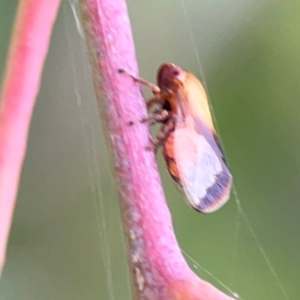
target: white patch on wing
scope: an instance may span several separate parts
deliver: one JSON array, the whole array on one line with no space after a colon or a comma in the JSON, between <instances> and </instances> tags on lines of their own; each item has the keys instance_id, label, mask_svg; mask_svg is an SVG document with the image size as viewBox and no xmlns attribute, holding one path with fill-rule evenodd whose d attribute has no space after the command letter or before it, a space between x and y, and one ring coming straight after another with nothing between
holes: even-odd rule
<instances>
[{"instance_id":1,"label":"white patch on wing","mask_svg":"<svg viewBox=\"0 0 300 300\"><path fill-rule=\"evenodd\" d=\"M200 205L200 201L205 197L208 189L214 185L217 175L222 172L222 164L211 145L210 145L203 135L198 134L194 129L186 128L177 128L175 132L175 152L176 160L183 188L186 193L188 198L192 205L197 207Z\"/></svg>"}]
</instances>

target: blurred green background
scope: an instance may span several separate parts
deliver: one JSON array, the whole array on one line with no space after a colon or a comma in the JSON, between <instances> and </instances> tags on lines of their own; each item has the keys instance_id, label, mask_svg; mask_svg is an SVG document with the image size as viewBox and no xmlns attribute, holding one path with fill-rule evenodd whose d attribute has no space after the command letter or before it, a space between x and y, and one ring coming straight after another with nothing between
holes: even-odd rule
<instances>
[{"instance_id":1,"label":"blurred green background","mask_svg":"<svg viewBox=\"0 0 300 300\"><path fill-rule=\"evenodd\" d=\"M186 205L169 177L159 156L163 181L177 236L182 249L195 260L187 259L193 269L201 276L225 291L216 280L202 270L201 265L244 299L259 300L300 299L299 282L300 212L300 83L300 1L202 0L184 0L187 16L182 8L181 1L145 1L129 0L128 5L135 40L141 75L150 81L155 81L156 70L162 62L171 61L201 77L195 52L198 53L217 121L218 128L233 175L241 206L278 276L278 281L274 278L243 215L238 212L235 197L221 210L211 215L199 215ZM126 268L124 242L122 235L116 191L111 177L106 150L101 130L86 56L85 43L78 33L70 1L64 0L54 30L49 54L43 75L43 79L31 126L27 155L23 170L17 204L9 244L7 261L0 287L0 300L57 300L130 299L129 281ZM3 72L17 1L0 1L0 68ZM189 34L187 19L192 29L195 47ZM281 292L280 284L284 287L287 297Z\"/></svg>"}]
</instances>

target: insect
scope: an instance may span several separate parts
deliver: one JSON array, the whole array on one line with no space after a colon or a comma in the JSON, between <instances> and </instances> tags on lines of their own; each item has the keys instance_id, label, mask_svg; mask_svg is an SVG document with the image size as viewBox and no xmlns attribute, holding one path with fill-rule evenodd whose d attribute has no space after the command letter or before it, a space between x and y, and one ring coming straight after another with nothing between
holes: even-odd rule
<instances>
[{"instance_id":1,"label":"insect","mask_svg":"<svg viewBox=\"0 0 300 300\"><path fill-rule=\"evenodd\" d=\"M140 78L136 78L123 70L119 70L120 73L124 73L131 77L134 81L151 88L154 97L147 101L147 107L149 112L153 106L159 107L147 118L139 121L152 125L158 123L162 124L160 132L152 146L155 151L161 146L163 155L168 171L179 187L183 189L187 199L187 203L196 210L203 213L208 213L216 211L226 203L230 196L230 192L232 184L232 176L229 170L217 135L214 127L206 94L201 82L192 74L171 63L165 63L159 69L157 76L158 87Z\"/></svg>"}]
</instances>

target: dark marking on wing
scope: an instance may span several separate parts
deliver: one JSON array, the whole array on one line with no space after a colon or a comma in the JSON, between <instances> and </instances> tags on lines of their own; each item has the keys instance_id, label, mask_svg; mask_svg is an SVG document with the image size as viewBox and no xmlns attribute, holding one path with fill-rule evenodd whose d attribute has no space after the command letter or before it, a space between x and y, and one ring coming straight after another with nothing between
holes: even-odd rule
<instances>
[{"instance_id":1,"label":"dark marking on wing","mask_svg":"<svg viewBox=\"0 0 300 300\"><path fill-rule=\"evenodd\" d=\"M216 143L216 144L218 147L222 155L221 156L222 159L225 164L227 165L227 163L224 152L222 146L218 137L214 132L213 135L214 139Z\"/></svg>"},{"instance_id":2,"label":"dark marking on wing","mask_svg":"<svg viewBox=\"0 0 300 300\"><path fill-rule=\"evenodd\" d=\"M232 176L228 168L224 153L219 139L215 132L211 129L204 125L200 119L195 118L195 127L198 133L204 136L209 143L216 154L219 158L222 165L222 171L215 177L215 183L211 187L207 189L207 192L204 198L200 199L200 203L198 208L200 212L208 212L213 211L217 209L223 205L228 199L230 195L230 191L232 183Z\"/></svg>"},{"instance_id":3,"label":"dark marking on wing","mask_svg":"<svg viewBox=\"0 0 300 300\"><path fill-rule=\"evenodd\" d=\"M215 208L217 208L216 209L224 204L229 196L228 189L229 191L232 181L232 177L227 168L225 168L216 178L214 185L207 189L207 192L205 197L201 199L199 207L199 210L202 212L210 211Z\"/></svg>"}]
</instances>

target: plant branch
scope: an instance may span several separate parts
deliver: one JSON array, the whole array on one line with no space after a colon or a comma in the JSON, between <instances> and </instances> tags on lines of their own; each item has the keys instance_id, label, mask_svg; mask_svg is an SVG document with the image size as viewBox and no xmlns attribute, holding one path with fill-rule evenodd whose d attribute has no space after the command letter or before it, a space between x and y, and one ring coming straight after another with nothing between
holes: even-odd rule
<instances>
[{"instance_id":1,"label":"plant branch","mask_svg":"<svg viewBox=\"0 0 300 300\"><path fill-rule=\"evenodd\" d=\"M124 69L133 75L137 75L137 65L132 35L125 0L81 0L81 10L91 65L93 72L95 90L99 107L107 137L109 149L112 154L116 180L119 192L124 231L127 239L128 249L128 261L131 275L133 299L169 299L228 300L232 298L222 293L208 283L198 278L185 262L175 237L170 213L165 200L156 162L153 152L145 150L149 143L149 128L143 124L129 127L128 121L143 119L147 114L144 102L140 92L140 87L129 78L118 73L118 69Z\"/></svg>"},{"instance_id":2,"label":"plant branch","mask_svg":"<svg viewBox=\"0 0 300 300\"><path fill-rule=\"evenodd\" d=\"M8 57L1 94L0 111L0 276L4 264L7 242L13 214L21 170L26 150L27 138L33 107L38 93L43 66L47 53L53 25L55 20L60 2L60 0L22 0L19 4Z\"/></svg>"}]
</instances>

